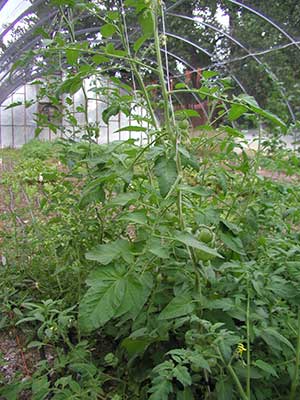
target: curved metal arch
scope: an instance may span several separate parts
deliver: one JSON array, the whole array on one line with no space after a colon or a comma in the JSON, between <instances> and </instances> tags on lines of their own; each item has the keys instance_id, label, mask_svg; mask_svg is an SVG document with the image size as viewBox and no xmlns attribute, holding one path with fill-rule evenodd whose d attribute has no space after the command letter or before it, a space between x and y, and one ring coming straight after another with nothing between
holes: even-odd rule
<instances>
[{"instance_id":1,"label":"curved metal arch","mask_svg":"<svg viewBox=\"0 0 300 400\"><path fill-rule=\"evenodd\" d=\"M40 4L44 3L44 0L36 0L33 4L21 13L11 24L0 33L0 41L2 41L4 37L7 33L13 29L16 24L29 14L33 13L35 10ZM48 18L49 20L49 15Z\"/></svg>"},{"instance_id":2,"label":"curved metal arch","mask_svg":"<svg viewBox=\"0 0 300 400\"><path fill-rule=\"evenodd\" d=\"M243 8L256 15L270 24L276 29L282 33L288 40L300 50L300 46L298 42L283 28L277 23L270 18L265 15L261 12L253 7L250 6L237 0L224 0ZM175 4L170 6L166 8L166 12L173 10L178 6L186 1L187 0L178 0Z\"/></svg>"},{"instance_id":3,"label":"curved metal arch","mask_svg":"<svg viewBox=\"0 0 300 400\"><path fill-rule=\"evenodd\" d=\"M196 48L208 56L208 57L212 58L213 54L209 52L209 51L187 39L177 35L169 32L165 32L166 35L182 41Z\"/></svg>"},{"instance_id":4,"label":"curved metal arch","mask_svg":"<svg viewBox=\"0 0 300 400\"><path fill-rule=\"evenodd\" d=\"M235 0L225 0L229 2L245 9L256 15L270 24L279 31L294 45L300 50L300 46L290 34L277 23L270 18L265 15L258 10L253 7L251 7L246 4L239 2L241 1Z\"/></svg>"},{"instance_id":5,"label":"curved metal arch","mask_svg":"<svg viewBox=\"0 0 300 400\"><path fill-rule=\"evenodd\" d=\"M253 58L258 64L264 66L265 71L270 75L272 80L279 82L279 80L276 75L270 69L265 66L263 62L246 47L239 41L225 31L214 26L208 23L202 21L198 21L197 19L179 14L173 13L168 13L168 15L195 22L196 24L203 25L225 36L229 39L235 43L247 53L249 57ZM297 121L296 120L295 114L290 104L286 98L285 92L279 86L279 92L280 92L292 118L293 122ZM198 45L196 45L192 42L176 35L169 35L181 40L183 40L190 45L198 48ZM227 60L225 64L231 62L231 60ZM277 79L273 79L272 77L273 76Z\"/></svg>"},{"instance_id":6,"label":"curved metal arch","mask_svg":"<svg viewBox=\"0 0 300 400\"><path fill-rule=\"evenodd\" d=\"M177 15L179 17L188 19L193 20L193 22L201 23L205 26L207 26L219 32L228 37L232 40L247 52L248 52L248 55L255 59L258 63L262 64L260 60L244 46L238 41L230 35L207 23L201 22L189 17ZM180 40L184 41L190 45L195 47L211 58L212 54L202 47L197 45L193 43L187 39L181 37L174 34L169 33L168 35ZM82 29L77 32L77 34L86 33L92 32L97 30L97 26L92 28ZM28 48L31 44L33 45L37 43L40 38L41 37L37 37L36 40L32 40L29 45L28 43L23 50ZM231 74L233 78L238 84L245 93L245 91L241 84L235 76ZM30 30L29 29L28 34L29 34L36 29L37 25L42 25L42 21L38 21L40 22ZM173 8L183 1L179 1L173 6L169 7L167 11ZM292 118L294 114L288 103L287 105L292 116ZM186 65L186 62L182 59L180 59L180 63L181 62ZM39 0L33 5L37 6L40 2ZM22 14L28 14L28 10L32 8L31 7ZM220 63L215 63L212 65L223 65ZM17 19L10 25L14 25L18 19ZM42 20L48 20L49 16L48 16ZM282 94L283 98L285 98L284 92ZM53 14L57 14L56 10ZM170 12L169 15L173 15ZM294 44L293 40L291 44ZM10 50L13 44L8 50ZM265 68L266 72L268 70ZM24 40L24 37L21 38ZM19 20L21 19L19 16Z\"/></svg>"},{"instance_id":7,"label":"curved metal arch","mask_svg":"<svg viewBox=\"0 0 300 400\"><path fill-rule=\"evenodd\" d=\"M0 12L2 9L6 4L8 0L0 0Z\"/></svg>"}]
</instances>

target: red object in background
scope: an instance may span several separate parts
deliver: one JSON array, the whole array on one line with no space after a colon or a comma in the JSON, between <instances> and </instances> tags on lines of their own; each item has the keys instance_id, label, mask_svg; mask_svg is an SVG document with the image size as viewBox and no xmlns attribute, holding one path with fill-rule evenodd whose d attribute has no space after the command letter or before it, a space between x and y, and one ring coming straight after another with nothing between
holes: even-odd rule
<instances>
[{"instance_id":1,"label":"red object in background","mask_svg":"<svg viewBox=\"0 0 300 400\"><path fill-rule=\"evenodd\" d=\"M200 88L201 84L202 76L202 70L199 66L197 69L196 85L196 88Z\"/></svg>"}]
</instances>

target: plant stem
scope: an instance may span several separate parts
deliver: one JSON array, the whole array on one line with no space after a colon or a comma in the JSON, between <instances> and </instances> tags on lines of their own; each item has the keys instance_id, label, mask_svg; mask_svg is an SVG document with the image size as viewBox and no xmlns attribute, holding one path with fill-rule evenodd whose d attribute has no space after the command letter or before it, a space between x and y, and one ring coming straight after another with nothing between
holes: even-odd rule
<instances>
[{"instance_id":1,"label":"plant stem","mask_svg":"<svg viewBox=\"0 0 300 400\"><path fill-rule=\"evenodd\" d=\"M298 386L299 380L299 375L300 355L300 307L298 307L298 323L297 338L296 357L296 361L295 366L294 375L291 386L291 390L289 399L291 400L295 400L296 398L296 391Z\"/></svg>"},{"instance_id":2,"label":"plant stem","mask_svg":"<svg viewBox=\"0 0 300 400\"><path fill-rule=\"evenodd\" d=\"M157 15L156 11L153 6L152 11L152 17L154 36L154 42L158 68L158 74L163 97L164 107L165 124L169 134L170 138L172 134L170 117L169 112L169 98L165 80L164 77L164 72L162 60L161 56L160 41L158 27Z\"/></svg>"},{"instance_id":3,"label":"plant stem","mask_svg":"<svg viewBox=\"0 0 300 400\"><path fill-rule=\"evenodd\" d=\"M249 400L249 398L245 392L244 391L239 379L234 370L232 366L231 365L227 365L228 370L233 379L235 383L242 400Z\"/></svg>"},{"instance_id":4,"label":"plant stem","mask_svg":"<svg viewBox=\"0 0 300 400\"><path fill-rule=\"evenodd\" d=\"M247 381L246 386L247 396L249 400L251 399L251 363L250 342L250 297L249 284L249 280L248 280L247 301L246 321L247 337Z\"/></svg>"},{"instance_id":5,"label":"plant stem","mask_svg":"<svg viewBox=\"0 0 300 400\"><path fill-rule=\"evenodd\" d=\"M218 346L217 349L217 350L225 366L228 370L232 378L235 383L239 393L242 400L249 400L249 399L242 386L239 379L230 363L228 364L226 363L222 354Z\"/></svg>"}]
</instances>

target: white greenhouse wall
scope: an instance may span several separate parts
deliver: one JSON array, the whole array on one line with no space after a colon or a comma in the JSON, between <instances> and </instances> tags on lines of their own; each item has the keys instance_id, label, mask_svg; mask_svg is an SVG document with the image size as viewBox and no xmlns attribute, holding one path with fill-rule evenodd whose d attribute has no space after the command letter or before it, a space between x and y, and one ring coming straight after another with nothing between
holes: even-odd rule
<instances>
[{"instance_id":1,"label":"white greenhouse wall","mask_svg":"<svg viewBox=\"0 0 300 400\"><path fill-rule=\"evenodd\" d=\"M27 109L24 105L25 102L36 98L38 87L33 85L28 84L21 87L3 103L0 106L0 148L19 148L30 140L34 138L36 128L35 115L38 111L38 105L36 102ZM85 86L89 98L88 105L88 114L89 122L97 123L100 129L100 135L98 139L98 144L108 143L117 140L126 140L130 138L136 139L138 144L147 143L148 139L144 132L127 131L115 132L120 128L132 125L137 126L137 122L121 113L111 118L107 126L102 119L102 111L107 108L105 99L89 90L89 81L86 81ZM73 115L78 121L78 126L74 128L64 118L62 124L65 129L64 137L78 137L78 132L84 124L84 114L76 111L77 107L84 104L84 96L81 89L73 96L73 104L70 110ZM55 134L48 128L44 128L39 135L40 140L53 140L62 135L62 132ZM140 107L135 107L135 114L146 117L146 113L144 109ZM12 103L21 102L21 105L11 108L6 108ZM140 125L147 128L147 123L141 121Z\"/></svg>"}]
</instances>

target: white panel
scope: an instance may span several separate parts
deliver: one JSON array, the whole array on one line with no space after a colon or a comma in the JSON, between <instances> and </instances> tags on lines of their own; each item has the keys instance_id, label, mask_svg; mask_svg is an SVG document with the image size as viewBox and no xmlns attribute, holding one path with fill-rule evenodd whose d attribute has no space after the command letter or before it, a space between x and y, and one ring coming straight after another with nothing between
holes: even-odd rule
<instances>
[{"instance_id":1,"label":"white panel","mask_svg":"<svg viewBox=\"0 0 300 400\"><path fill-rule=\"evenodd\" d=\"M2 146L3 148L8 147L12 147L12 127L6 127L2 126L1 129L2 142Z\"/></svg>"},{"instance_id":2,"label":"white panel","mask_svg":"<svg viewBox=\"0 0 300 400\"><path fill-rule=\"evenodd\" d=\"M26 85L26 86L25 90L26 89L25 93L26 97L26 100L30 100L32 99L36 100L37 94L37 86L35 85Z\"/></svg>"},{"instance_id":3,"label":"white panel","mask_svg":"<svg viewBox=\"0 0 300 400\"><path fill-rule=\"evenodd\" d=\"M88 103L88 118L89 122L96 122L97 120L97 114L96 110L97 106L97 101L95 100L89 100Z\"/></svg>"},{"instance_id":4,"label":"white panel","mask_svg":"<svg viewBox=\"0 0 300 400\"><path fill-rule=\"evenodd\" d=\"M35 121L34 121L36 117L37 116L33 115L37 113L37 104L35 104L30 107L25 109L26 117L26 125L36 125Z\"/></svg>"},{"instance_id":5,"label":"white panel","mask_svg":"<svg viewBox=\"0 0 300 400\"><path fill-rule=\"evenodd\" d=\"M10 109L5 110L5 107L1 107L1 125L3 126L7 126L7 125L11 126L12 124L12 110Z\"/></svg>"},{"instance_id":6,"label":"white panel","mask_svg":"<svg viewBox=\"0 0 300 400\"><path fill-rule=\"evenodd\" d=\"M107 135L107 128L103 126L100 129L100 135L98 141L99 144L103 144L108 142Z\"/></svg>"},{"instance_id":7,"label":"white panel","mask_svg":"<svg viewBox=\"0 0 300 400\"><path fill-rule=\"evenodd\" d=\"M15 126L14 129L14 146L17 148L21 147L24 143L25 145L25 137L26 131L25 133L25 128L20 126Z\"/></svg>"},{"instance_id":8,"label":"white panel","mask_svg":"<svg viewBox=\"0 0 300 400\"><path fill-rule=\"evenodd\" d=\"M24 119L25 107L22 105L15 107L11 110L13 110L13 122L14 126L24 126L25 118Z\"/></svg>"},{"instance_id":9,"label":"white panel","mask_svg":"<svg viewBox=\"0 0 300 400\"><path fill-rule=\"evenodd\" d=\"M115 131L119 129L119 122L118 120L110 119L109 124L109 140L110 142L118 140L120 140L120 133Z\"/></svg>"},{"instance_id":10,"label":"white panel","mask_svg":"<svg viewBox=\"0 0 300 400\"><path fill-rule=\"evenodd\" d=\"M27 142L34 138L35 134L35 126L26 126L25 131L26 138L26 142Z\"/></svg>"}]
</instances>

